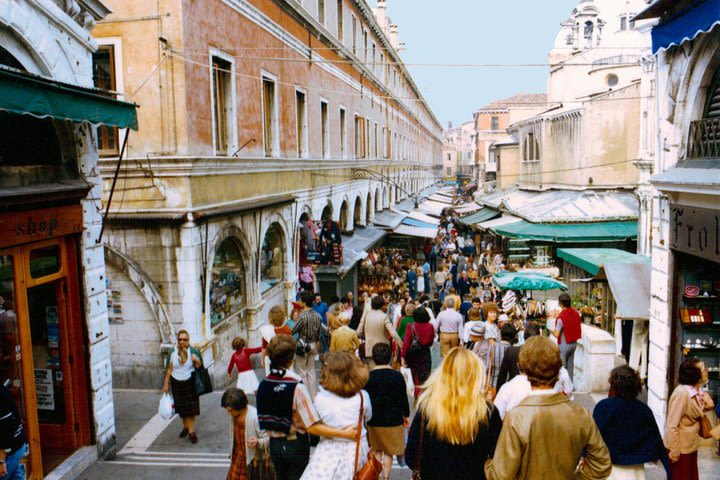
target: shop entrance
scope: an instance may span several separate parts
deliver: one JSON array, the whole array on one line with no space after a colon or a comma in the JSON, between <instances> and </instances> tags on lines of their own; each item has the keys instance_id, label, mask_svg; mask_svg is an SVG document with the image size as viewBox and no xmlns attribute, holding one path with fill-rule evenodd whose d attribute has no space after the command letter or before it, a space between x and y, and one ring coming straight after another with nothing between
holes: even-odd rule
<instances>
[{"instance_id":1,"label":"shop entrance","mask_svg":"<svg viewBox=\"0 0 720 480\"><path fill-rule=\"evenodd\" d=\"M66 237L0 250L0 378L9 381L9 388L17 402L30 448L28 463L29 478L43 478L43 474L51 471L79 447L88 443L90 438L83 326L80 309L77 264L77 240L73 237Z\"/></svg>"}]
</instances>

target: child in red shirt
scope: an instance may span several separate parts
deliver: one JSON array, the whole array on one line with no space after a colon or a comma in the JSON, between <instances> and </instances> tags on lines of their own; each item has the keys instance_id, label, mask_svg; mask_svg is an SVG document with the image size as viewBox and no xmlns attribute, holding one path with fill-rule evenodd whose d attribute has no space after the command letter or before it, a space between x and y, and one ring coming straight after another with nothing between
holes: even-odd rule
<instances>
[{"instance_id":1,"label":"child in red shirt","mask_svg":"<svg viewBox=\"0 0 720 480\"><path fill-rule=\"evenodd\" d=\"M232 372L234 367L237 367L238 371L237 388L242 390L247 394L255 394L259 385L259 382L254 371L250 360L250 356L256 354L261 353L263 347L246 348L246 343L244 339L240 337L235 337L232 342L232 346L235 351L232 356L228 368L228 379L232 381Z\"/></svg>"}]
</instances>

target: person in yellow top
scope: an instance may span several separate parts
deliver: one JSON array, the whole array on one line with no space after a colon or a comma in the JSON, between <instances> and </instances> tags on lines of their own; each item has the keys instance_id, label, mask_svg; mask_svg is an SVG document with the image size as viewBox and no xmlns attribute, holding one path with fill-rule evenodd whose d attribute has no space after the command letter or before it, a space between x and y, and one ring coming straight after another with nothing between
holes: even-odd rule
<instances>
[{"instance_id":1,"label":"person in yellow top","mask_svg":"<svg viewBox=\"0 0 720 480\"><path fill-rule=\"evenodd\" d=\"M354 355L356 350L360 346L360 341L355 331L348 327L351 318L349 312L341 312L338 316L338 323L340 326L332 332L330 345L329 349L331 353L338 351L344 351Z\"/></svg>"}]
</instances>

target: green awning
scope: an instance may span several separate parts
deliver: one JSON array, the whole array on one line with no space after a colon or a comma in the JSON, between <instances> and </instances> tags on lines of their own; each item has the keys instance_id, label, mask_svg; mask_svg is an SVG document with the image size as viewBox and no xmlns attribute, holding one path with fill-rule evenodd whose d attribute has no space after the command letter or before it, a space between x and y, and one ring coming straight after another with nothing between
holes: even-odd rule
<instances>
[{"instance_id":1,"label":"green awning","mask_svg":"<svg viewBox=\"0 0 720 480\"><path fill-rule=\"evenodd\" d=\"M29 115L40 118L51 118L76 122L87 122L94 125L103 125L138 130L136 104L118 100L112 97L110 93L101 89L86 88L53 80L12 69L0 68L0 110L16 114Z\"/></svg>"},{"instance_id":2,"label":"green awning","mask_svg":"<svg viewBox=\"0 0 720 480\"><path fill-rule=\"evenodd\" d=\"M487 207L484 207L478 211L468 215L459 218L459 221L467 225L473 225L487 221L495 218L500 216L502 214L498 211Z\"/></svg>"},{"instance_id":3,"label":"green awning","mask_svg":"<svg viewBox=\"0 0 720 480\"><path fill-rule=\"evenodd\" d=\"M553 278L549 274L533 271L505 272L499 272L493 275L492 280L495 285L502 290L535 290L544 291L557 289L567 291L568 288L566 284Z\"/></svg>"},{"instance_id":4,"label":"green awning","mask_svg":"<svg viewBox=\"0 0 720 480\"><path fill-rule=\"evenodd\" d=\"M593 276L598 274L605 264L626 264L631 263L646 264L650 263L651 258L617 249L607 248L570 248L568 249L558 249L557 252L558 257L588 272Z\"/></svg>"},{"instance_id":5,"label":"green awning","mask_svg":"<svg viewBox=\"0 0 720 480\"><path fill-rule=\"evenodd\" d=\"M597 242L620 241L637 238L638 230L638 221L581 223L556 224L552 223L532 223L524 221L496 227L493 231L497 234L512 238L520 238L530 240L564 243L571 242Z\"/></svg>"}]
</instances>

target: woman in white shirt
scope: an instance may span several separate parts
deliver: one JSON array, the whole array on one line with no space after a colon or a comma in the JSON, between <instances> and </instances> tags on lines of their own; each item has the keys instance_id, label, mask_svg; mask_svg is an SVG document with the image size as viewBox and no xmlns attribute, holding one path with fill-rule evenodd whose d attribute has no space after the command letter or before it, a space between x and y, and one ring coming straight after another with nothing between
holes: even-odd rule
<instances>
[{"instance_id":1,"label":"woman in white shirt","mask_svg":"<svg viewBox=\"0 0 720 480\"><path fill-rule=\"evenodd\" d=\"M188 437L192 443L197 443L198 439L195 432L195 417L200 415L199 398L195 390L193 372L202 366L201 352L190 346L189 333L185 330L180 330L177 335L178 346L171 352L166 365L166 373L162 393L167 393L172 389L174 405L175 410L182 420L183 428L180 434L180 438Z\"/></svg>"},{"instance_id":2,"label":"woman in white shirt","mask_svg":"<svg viewBox=\"0 0 720 480\"><path fill-rule=\"evenodd\" d=\"M356 358L345 352L338 351L330 354L326 358L322 370L320 383L322 387L316 396L314 402L316 409L323 424L340 429L357 426L360 418L360 410L362 404L363 418L357 469L361 469L366 461L369 449L366 434L365 424L372 416L372 409L369 397L362 389L368 381L369 375L367 368ZM320 442L311 455L309 463L300 480L352 480L354 475L356 442L344 439L321 437Z\"/></svg>"}]
</instances>

